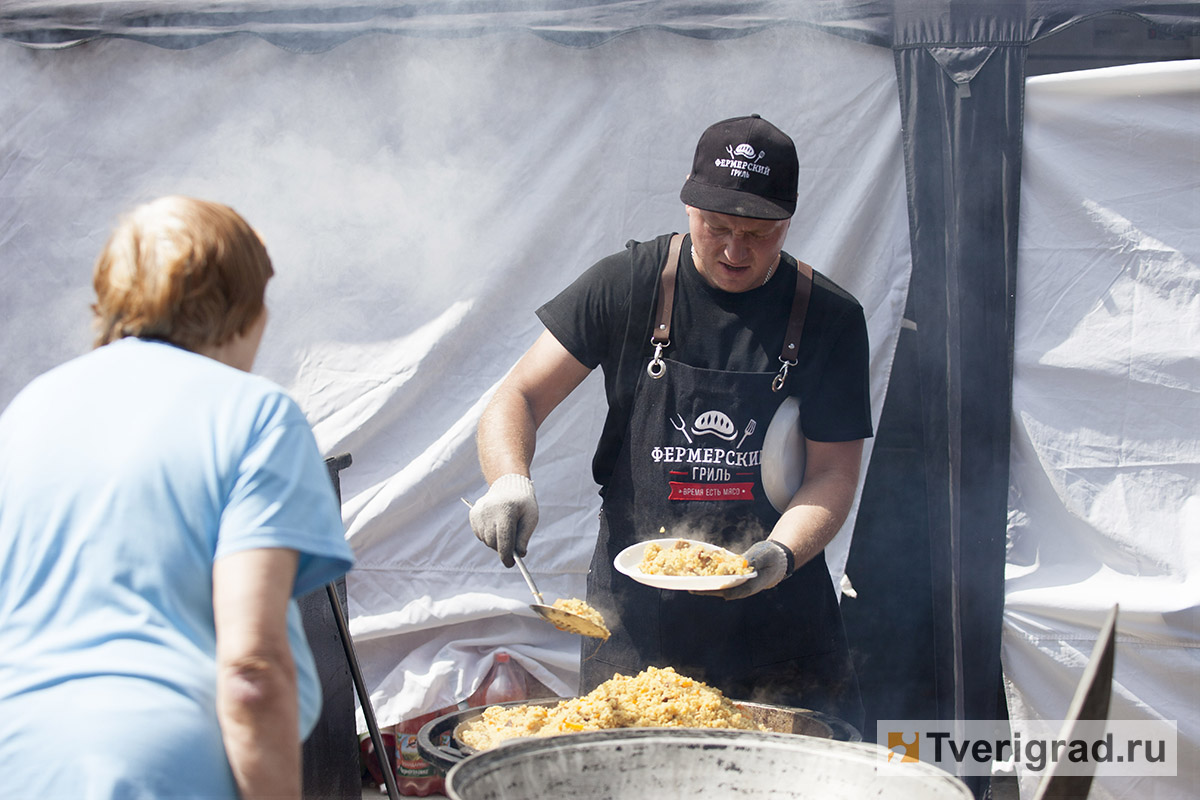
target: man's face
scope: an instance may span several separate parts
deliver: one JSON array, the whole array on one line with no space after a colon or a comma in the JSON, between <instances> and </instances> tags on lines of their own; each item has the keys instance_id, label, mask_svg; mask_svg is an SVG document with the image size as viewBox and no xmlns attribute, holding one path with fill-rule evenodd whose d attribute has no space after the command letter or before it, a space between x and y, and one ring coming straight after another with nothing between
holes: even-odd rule
<instances>
[{"instance_id":1,"label":"man's face","mask_svg":"<svg viewBox=\"0 0 1200 800\"><path fill-rule=\"evenodd\" d=\"M733 293L744 292L762 285L780 258L780 253L790 225L790 220L764 220L733 216L699 209L689 206L687 210L696 268L708 283L718 289Z\"/></svg>"}]
</instances>

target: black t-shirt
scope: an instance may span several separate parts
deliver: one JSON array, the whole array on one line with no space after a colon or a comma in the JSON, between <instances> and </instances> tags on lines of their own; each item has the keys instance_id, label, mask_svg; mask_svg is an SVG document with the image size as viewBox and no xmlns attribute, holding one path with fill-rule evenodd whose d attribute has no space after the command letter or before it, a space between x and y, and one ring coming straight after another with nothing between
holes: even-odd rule
<instances>
[{"instance_id":1,"label":"black t-shirt","mask_svg":"<svg viewBox=\"0 0 1200 800\"><path fill-rule=\"evenodd\" d=\"M593 477L603 487L607 483L627 429L634 392L652 354L651 338L661 269L666 258L671 233L647 242L629 241L625 250L600 260L536 313L548 330L583 365L602 368L609 410L593 462ZM690 236L684 239L680 258L670 343L664 356L697 368L733 371L776 372L799 272L794 258L784 252L777 270L763 286L746 292L730 293L711 287L697 271L690 256ZM869 389L869 353L865 318L857 299L816 271L796 365L790 369L786 390L799 398L804 436L816 441L851 441L872 436Z\"/></svg>"}]
</instances>

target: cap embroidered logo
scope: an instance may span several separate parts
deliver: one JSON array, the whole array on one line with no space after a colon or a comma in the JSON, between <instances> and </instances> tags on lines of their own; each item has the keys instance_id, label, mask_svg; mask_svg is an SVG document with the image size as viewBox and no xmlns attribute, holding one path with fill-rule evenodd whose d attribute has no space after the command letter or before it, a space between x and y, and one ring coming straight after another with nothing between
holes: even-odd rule
<instances>
[{"instance_id":1,"label":"cap embroidered logo","mask_svg":"<svg viewBox=\"0 0 1200 800\"><path fill-rule=\"evenodd\" d=\"M799 169L795 146L790 137L756 114L722 121L711 125L700 138L694 155L692 170L680 193L681 200L687 205L704 210L742 217L762 219L786 219L795 212Z\"/></svg>"},{"instance_id":2,"label":"cap embroidered logo","mask_svg":"<svg viewBox=\"0 0 1200 800\"><path fill-rule=\"evenodd\" d=\"M747 143L743 143L734 148L728 148L732 157L754 158L755 160L759 160L765 155L765 151L759 152L756 157L756 152L754 147Z\"/></svg>"}]
</instances>

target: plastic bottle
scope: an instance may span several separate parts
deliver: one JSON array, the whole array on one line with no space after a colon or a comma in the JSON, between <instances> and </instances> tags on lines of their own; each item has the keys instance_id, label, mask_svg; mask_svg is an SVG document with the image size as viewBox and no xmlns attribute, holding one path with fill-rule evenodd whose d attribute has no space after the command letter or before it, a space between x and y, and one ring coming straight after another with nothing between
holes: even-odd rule
<instances>
[{"instance_id":1,"label":"plastic bottle","mask_svg":"<svg viewBox=\"0 0 1200 800\"><path fill-rule=\"evenodd\" d=\"M469 699L471 707L486 706L510 701L527 700L526 672L520 665L513 661L507 652L498 652L492 666L479 687Z\"/></svg>"},{"instance_id":2,"label":"plastic bottle","mask_svg":"<svg viewBox=\"0 0 1200 800\"><path fill-rule=\"evenodd\" d=\"M456 710L456 707L449 707L407 720L395 726L396 744L395 778L399 794L407 796L425 796L445 793L444 776L431 764L422 758L417 746L417 732L428 722L442 715ZM445 735L443 744L448 743L450 732Z\"/></svg>"},{"instance_id":3,"label":"plastic bottle","mask_svg":"<svg viewBox=\"0 0 1200 800\"><path fill-rule=\"evenodd\" d=\"M379 787L381 793L386 795L386 784L381 764L393 764L396 757L395 736L394 729L380 730L380 735L385 751L383 760L376 754L373 740L369 733L360 734L360 758L365 769L374 784Z\"/></svg>"},{"instance_id":4,"label":"plastic bottle","mask_svg":"<svg viewBox=\"0 0 1200 800\"><path fill-rule=\"evenodd\" d=\"M396 780L399 793L406 796L425 796L445 793L444 776L432 765L421 757L417 745L417 732L427 723L444 714L460 710L457 705L404 721L395 727L396 745ZM492 666L477 690L466 701L466 706L473 707L527 699L526 672L520 665L512 661L509 653L501 652L496 655ZM446 731L440 744L448 744L453 733Z\"/></svg>"}]
</instances>

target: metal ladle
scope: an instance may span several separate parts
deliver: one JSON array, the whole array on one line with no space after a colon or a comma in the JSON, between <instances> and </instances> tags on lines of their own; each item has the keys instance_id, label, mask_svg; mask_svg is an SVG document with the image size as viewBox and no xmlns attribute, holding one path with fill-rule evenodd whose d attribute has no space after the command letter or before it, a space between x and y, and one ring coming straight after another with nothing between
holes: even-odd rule
<instances>
[{"instance_id":1,"label":"metal ladle","mask_svg":"<svg viewBox=\"0 0 1200 800\"><path fill-rule=\"evenodd\" d=\"M531 609L559 629L569 633L608 640L610 633L606 627L598 624L577 613L546 604L531 575L520 556L514 553L513 557L515 562L537 602L529 605ZM468 508L472 508L472 504L464 498L459 498Z\"/></svg>"},{"instance_id":2,"label":"metal ladle","mask_svg":"<svg viewBox=\"0 0 1200 800\"><path fill-rule=\"evenodd\" d=\"M514 560L537 602L529 605L531 609L563 631L594 638L607 639L610 634L606 628L576 613L545 603L521 557L514 553Z\"/></svg>"}]
</instances>

